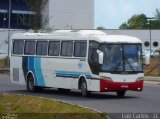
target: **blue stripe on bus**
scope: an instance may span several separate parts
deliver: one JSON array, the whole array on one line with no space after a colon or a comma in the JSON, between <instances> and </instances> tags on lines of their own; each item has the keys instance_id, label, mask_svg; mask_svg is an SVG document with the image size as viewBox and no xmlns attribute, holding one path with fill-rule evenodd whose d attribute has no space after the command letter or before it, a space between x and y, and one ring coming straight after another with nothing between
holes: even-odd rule
<instances>
[{"instance_id":1,"label":"blue stripe on bus","mask_svg":"<svg viewBox=\"0 0 160 119\"><path fill-rule=\"evenodd\" d=\"M41 64L41 59L40 58L28 57L29 58L28 63L28 69L30 72L31 70L34 75L35 81L35 85L38 86L45 86L44 78L42 73Z\"/></svg>"},{"instance_id":2,"label":"blue stripe on bus","mask_svg":"<svg viewBox=\"0 0 160 119\"><path fill-rule=\"evenodd\" d=\"M44 78L42 73L41 62L41 58L35 58L34 62L35 64L34 65L34 69L37 71L35 71L37 79L39 80L37 80L38 82L38 86L45 86Z\"/></svg>"},{"instance_id":3,"label":"blue stripe on bus","mask_svg":"<svg viewBox=\"0 0 160 119\"><path fill-rule=\"evenodd\" d=\"M34 76L35 80L35 85L38 86L38 83L37 78L35 74L34 61L34 57L28 57L28 70L32 72Z\"/></svg>"},{"instance_id":4,"label":"blue stripe on bus","mask_svg":"<svg viewBox=\"0 0 160 119\"><path fill-rule=\"evenodd\" d=\"M56 75L56 77L67 77L74 78L78 78L83 75L87 77L85 78L92 79L92 77L90 73L80 72L75 72L61 71L55 71Z\"/></svg>"}]
</instances>

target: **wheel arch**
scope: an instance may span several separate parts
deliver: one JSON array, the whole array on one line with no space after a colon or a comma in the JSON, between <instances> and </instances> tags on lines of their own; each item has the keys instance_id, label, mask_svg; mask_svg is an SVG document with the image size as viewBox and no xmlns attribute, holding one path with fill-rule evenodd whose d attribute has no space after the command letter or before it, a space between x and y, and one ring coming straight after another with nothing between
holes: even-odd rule
<instances>
[{"instance_id":1,"label":"wheel arch","mask_svg":"<svg viewBox=\"0 0 160 119\"><path fill-rule=\"evenodd\" d=\"M82 88L81 87L81 84L84 79L87 85L87 83L86 79L87 79L85 75L81 75L79 78L78 85L78 89Z\"/></svg>"},{"instance_id":2,"label":"wheel arch","mask_svg":"<svg viewBox=\"0 0 160 119\"><path fill-rule=\"evenodd\" d=\"M35 80L35 79L34 75L32 71L30 71L26 74L25 79L26 83L27 81L29 76L33 76L34 82Z\"/></svg>"}]
</instances>

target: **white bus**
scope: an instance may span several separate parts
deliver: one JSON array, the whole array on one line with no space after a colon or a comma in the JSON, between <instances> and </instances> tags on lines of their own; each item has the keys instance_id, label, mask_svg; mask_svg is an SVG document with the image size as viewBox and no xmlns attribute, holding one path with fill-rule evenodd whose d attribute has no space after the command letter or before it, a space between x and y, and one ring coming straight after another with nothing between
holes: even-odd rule
<instances>
[{"instance_id":1,"label":"white bus","mask_svg":"<svg viewBox=\"0 0 160 119\"><path fill-rule=\"evenodd\" d=\"M116 92L118 96L123 97L128 90L135 91L143 91L143 78L144 74L143 71L142 48L142 41L134 37L118 35L108 35L101 31L93 30L81 30L77 31L73 30L60 30L52 33L22 33L14 35L12 39L12 45L10 57L10 68L11 82L18 84L25 84L28 91L39 91L45 88L56 88L62 91L69 91L73 89L80 90L82 94L85 98L91 92Z\"/></svg>"}]
</instances>

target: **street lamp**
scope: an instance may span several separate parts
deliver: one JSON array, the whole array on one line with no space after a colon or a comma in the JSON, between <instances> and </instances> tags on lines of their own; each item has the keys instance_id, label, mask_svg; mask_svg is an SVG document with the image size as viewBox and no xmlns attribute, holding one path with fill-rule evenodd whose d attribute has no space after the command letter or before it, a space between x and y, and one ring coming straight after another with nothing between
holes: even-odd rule
<instances>
[{"instance_id":1,"label":"street lamp","mask_svg":"<svg viewBox=\"0 0 160 119\"><path fill-rule=\"evenodd\" d=\"M151 25L151 21L155 19L155 17L147 17L148 21L149 19L149 23L150 35L150 55L151 53L151 47L152 43L151 45L152 41L152 36Z\"/></svg>"},{"instance_id":2,"label":"street lamp","mask_svg":"<svg viewBox=\"0 0 160 119\"><path fill-rule=\"evenodd\" d=\"M10 29L11 15L11 2L12 4L11 0L9 0L9 4L8 8L9 6L8 15L8 58L9 56L10 52L9 54L10 50ZM9 68L9 57L8 59L8 64L7 64Z\"/></svg>"}]
</instances>

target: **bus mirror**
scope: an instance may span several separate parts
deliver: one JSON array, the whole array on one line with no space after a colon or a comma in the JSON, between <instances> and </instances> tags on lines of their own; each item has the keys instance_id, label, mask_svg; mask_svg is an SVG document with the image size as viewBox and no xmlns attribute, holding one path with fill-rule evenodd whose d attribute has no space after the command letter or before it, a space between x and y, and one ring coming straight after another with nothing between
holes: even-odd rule
<instances>
[{"instance_id":1,"label":"bus mirror","mask_svg":"<svg viewBox=\"0 0 160 119\"><path fill-rule=\"evenodd\" d=\"M144 59L144 63L145 65L149 65L150 63L150 54L148 52L146 55L145 53Z\"/></svg>"},{"instance_id":2,"label":"bus mirror","mask_svg":"<svg viewBox=\"0 0 160 119\"><path fill-rule=\"evenodd\" d=\"M103 64L103 59L104 55L103 52L102 52L99 50L97 50L97 51L99 58L99 64Z\"/></svg>"}]
</instances>

